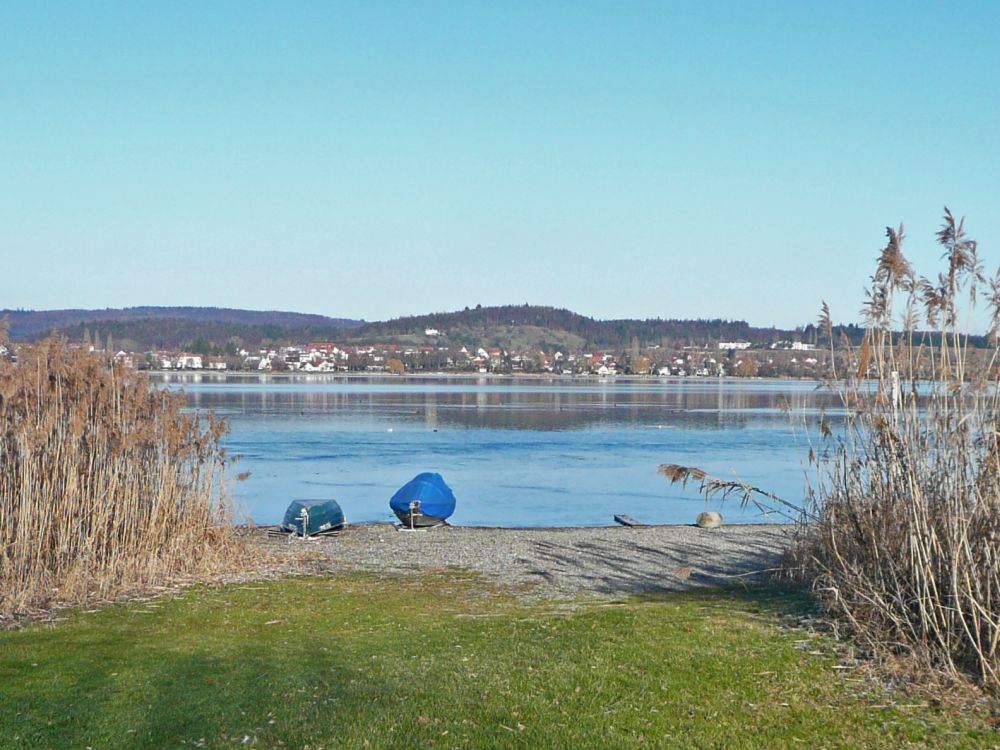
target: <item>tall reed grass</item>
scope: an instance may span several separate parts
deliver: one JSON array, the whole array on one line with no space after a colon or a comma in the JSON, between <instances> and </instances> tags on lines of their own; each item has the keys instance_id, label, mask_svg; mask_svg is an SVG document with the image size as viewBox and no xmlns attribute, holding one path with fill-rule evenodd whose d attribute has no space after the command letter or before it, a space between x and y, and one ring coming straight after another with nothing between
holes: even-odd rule
<instances>
[{"instance_id":1,"label":"tall reed grass","mask_svg":"<svg viewBox=\"0 0 1000 750\"><path fill-rule=\"evenodd\" d=\"M219 442L225 431L224 423L212 417L202 420L182 412L185 396L152 388L143 376L107 364L98 358L51 339L36 346L19 348L19 363L0 359L0 614L16 614L57 602L79 602L91 597L107 597L226 566L244 552L233 533L227 508L220 490L225 451Z\"/></svg>"},{"instance_id":2,"label":"tall reed grass","mask_svg":"<svg viewBox=\"0 0 1000 750\"><path fill-rule=\"evenodd\" d=\"M831 361L849 362L849 370L831 373L829 385L841 396L843 419L820 418L820 442L809 450L810 486L804 503L788 502L748 485L711 477L687 466L665 465L660 470L673 481L697 481L708 495L736 493L743 502L784 513L801 524L792 559L794 572L809 579L828 609L874 655L915 657L916 663L957 677L972 675L986 688L1000 692L1000 386L996 345L1000 322L1000 269L991 281L985 277L975 241L966 236L964 225L947 210L937 238L945 268L934 280L918 276L903 252L904 228L887 229L887 243L879 254L865 305L866 334L859 348L835 339L825 303L820 323L830 339ZM977 320L976 306L985 304L992 349L970 350L967 328Z\"/></svg>"}]
</instances>

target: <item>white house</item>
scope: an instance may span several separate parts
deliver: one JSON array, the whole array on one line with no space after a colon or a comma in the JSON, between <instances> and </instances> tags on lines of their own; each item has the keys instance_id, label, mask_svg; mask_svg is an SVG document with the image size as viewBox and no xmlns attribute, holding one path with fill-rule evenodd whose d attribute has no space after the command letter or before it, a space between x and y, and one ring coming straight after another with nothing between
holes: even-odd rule
<instances>
[{"instance_id":1,"label":"white house","mask_svg":"<svg viewBox=\"0 0 1000 750\"><path fill-rule=\"evenodd\" d=\"M200 355L188 354L182 354L177 357L176 362L176 369L202 369L203 367L202 357Z\"/></svg>"}]
</instances>

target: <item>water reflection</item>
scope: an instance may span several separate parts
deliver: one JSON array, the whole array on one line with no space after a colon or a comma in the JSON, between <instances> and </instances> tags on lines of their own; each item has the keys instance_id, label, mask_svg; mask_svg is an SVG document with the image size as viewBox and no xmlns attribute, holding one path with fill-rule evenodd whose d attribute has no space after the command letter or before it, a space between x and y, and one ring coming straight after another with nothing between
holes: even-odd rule
<instances>
[{"instance_id":1,"label":"water reflection","mask_svg":"<svg viewBox=\"0 0 1000 750\"><path fill-rule=\"evenodd\" d=\"M382 378L318 379L314 376L295 378L217 376L210 382L205 375L173 376L168 384L186 389L191 407L214 410L221 414L265 414L274 416L337 415L344 418L423 425L428 428L451 427L546 431L597 428L610 425L646 425L676 424L695 429L724 424L737 426L761 419L784 418L785 410L798 414L823 408L834 412L839 405L835 395L817 390L814 383L792 381L680 380L601 383L592 381L503 382L456 378L393 381Z\"/></svg>"}]
</instances>

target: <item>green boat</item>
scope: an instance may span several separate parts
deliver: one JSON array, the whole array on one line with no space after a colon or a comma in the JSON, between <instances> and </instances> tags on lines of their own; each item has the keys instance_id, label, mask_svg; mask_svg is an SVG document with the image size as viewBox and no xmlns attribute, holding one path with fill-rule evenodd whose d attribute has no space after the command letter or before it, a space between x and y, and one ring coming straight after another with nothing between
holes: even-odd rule
<instances>
[{"instance_id":1,"label":"green boat","mask_svg":"<svg viewBox=\"0 0 1000 750\"><path fill-rule=\"evenodd\" d=\"M287 509L281 526L285 531L302 536L313 536L329 533L343 529L346 523L345 515L336 500L329 499L298 499L292 501Z\"/></svg>"}]
</instances>

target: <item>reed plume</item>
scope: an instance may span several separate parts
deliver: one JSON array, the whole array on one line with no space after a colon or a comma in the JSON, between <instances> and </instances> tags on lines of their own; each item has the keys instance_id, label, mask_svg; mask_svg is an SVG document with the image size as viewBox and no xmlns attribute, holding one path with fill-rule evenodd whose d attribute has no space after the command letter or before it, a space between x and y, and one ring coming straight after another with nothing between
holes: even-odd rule
<instances>
[{"instance_id":1,"label":"reed plume","mask_svg":"<svg viewBox=\"0 0 1000 750\"><path fill-rule=\"evenodd\" d=\"M19 362L0 359L0 615L18 614L51 604L105 598L229 565L246 552L235 538L221 487L226 453L220 442L227 428L221 420L184 413L184 395L152 388L144 376L118 367L109 368L96 357L51 338L35 346L18 348Z\"/></svg>"},{"instance_id":2,"label":"reed plume","mask_svg":"<svg viewBox=\"0 0 1000 750\"><path fill-rule=\"evenodd\" d=\"M947 268L935 281L917 277L902 252L903 232L889 229L868 294L867 327L854 378L830 383L842 397L846 413L843 424L816 459L816 506L796 551L801 573L809 578L825 604L873 654L883 656L907 653L924 665L956 676L971 675L990 690L1000 690L1000 387L996 367L998 349L972 350L966 328L977 303L985 297L992 311L991 331L997 331L996 290L1000 289L1000 272L987 286L975 241L966 236L964 224L946 208L938 239ZM929 330L917 332L920 306ZM893 318L894 303L904 305L899 320Z\"/></svg>"},{"instance_id":3,"label":"reed plume","mask_svg":"<svg viewBox=\"0 0 1000 750\"><path fill-rule=\"evenodd\" d=\"M832 368L827 386L840 395L843 417L834 422L821 414L814 434L822 446L809 448L810 485L802 502L788 502L756 487L711 476L689 467L666 464L659 469L671 482L697 481L705 496L737 496L741 503L797 521L800 533L789 560L791 572L810 582L828 609L871 654L884 657L908 654L920 665L955 677L972 676L987 689L1000 693L1000 350L1000 268L992 280L985 279L976 242L965 235L965 225L946 208L938 239L947 268L933 281L916 275L903 253L904 227L886 229L886 244L879 254L863 311L867 331L859 348L835 339L829 309L824 302L819 324L829 340ZM977 303L985 300L989 311L990 349L971 349L967 326ZM917 331L922 318L928 330Z\"/></svg>"}]
</instances>

